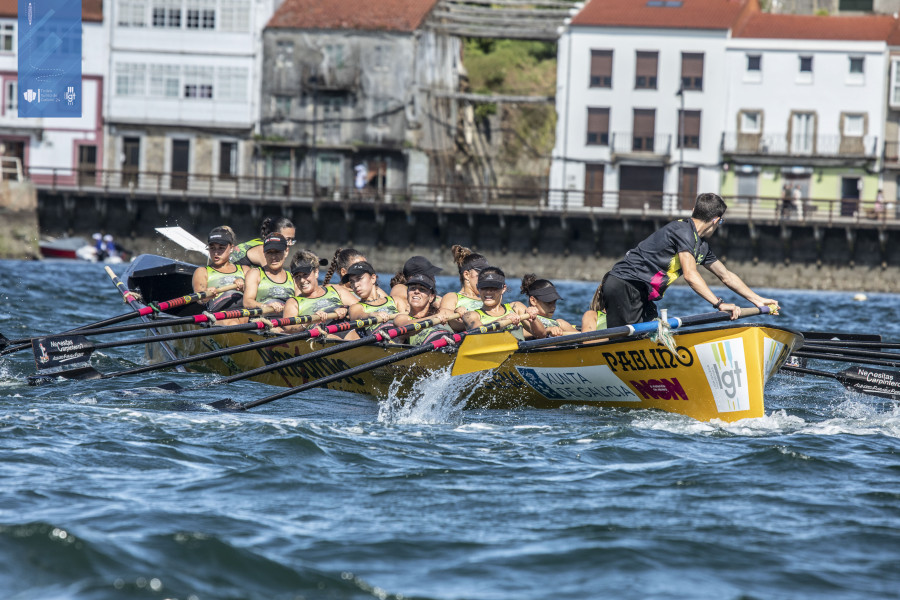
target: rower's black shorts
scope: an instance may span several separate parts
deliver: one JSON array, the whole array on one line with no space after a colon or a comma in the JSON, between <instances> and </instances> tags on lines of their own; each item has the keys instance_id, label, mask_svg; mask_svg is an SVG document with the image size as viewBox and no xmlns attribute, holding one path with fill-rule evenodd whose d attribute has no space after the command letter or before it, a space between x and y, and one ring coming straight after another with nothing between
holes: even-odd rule
<instances>
[{"instance_id":1,"label":"rower's black shorts","mask_svg":"<svg viewBox=\"0 0 900 600\"><path fill-rule=\"evenodd\" d=\"M610 274L604 283L602 291L606 307L607 328L610 328L650 321L658 317L656 303L646 298L646 285L621 279Z\"/></svg>"}]
</instances>

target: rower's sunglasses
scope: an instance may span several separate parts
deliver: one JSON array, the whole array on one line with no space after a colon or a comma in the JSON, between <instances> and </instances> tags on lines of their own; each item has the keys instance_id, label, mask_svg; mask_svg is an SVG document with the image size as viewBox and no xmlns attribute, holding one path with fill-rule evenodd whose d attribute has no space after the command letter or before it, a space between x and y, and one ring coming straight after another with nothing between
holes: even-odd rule
<instances>
[{"instance_id":1,"label":"rower's sunglasses","mask_svg":"<svg viewBox=\"0 0 900 600\"><path fill-rule=\"evenodd\" d=\"M718 225L721 225L725 223L725 217L723 216L719 218Z\"/></svg>"},{"instance_id":2,"label":"rower's sunglasses","mask_svg":"<svg viewBox=\"0 0 900 600\"><path fill-rule=\"evenodd\" d=\"M295 238L291 237L287 237L289 238L286 238L285 237L287 246L289 247L294 245L296 241Z\"/></svg>"}]
</instances>

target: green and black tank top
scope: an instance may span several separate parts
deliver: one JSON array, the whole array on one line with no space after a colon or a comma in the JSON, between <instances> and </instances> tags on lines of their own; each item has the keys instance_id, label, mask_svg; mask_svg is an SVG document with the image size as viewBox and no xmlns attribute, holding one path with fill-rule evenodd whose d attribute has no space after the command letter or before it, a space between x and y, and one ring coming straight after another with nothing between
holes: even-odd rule
<instances>
[{"instance_id":1,"label":"green and black tank top","mask_svg":"<svg viewBox=\"0 0 900 600\"><path fill-rule=\"evenodd\" d=\"M380 305L375 305L361 300L359 303L367 314L372 314L378 312L386 312L390 314L399 314L399 311L392 297L387 296L386 300ZM379 324L364 328L363 331L367 334L373 334L379 327L383 327L384 324Z\"/></svg>"},{"instance_id":2,"label":"green and black tank top","mask_svg":"<svg viewBox=\"0 0 900 600\"><path fill-rule=\"evenodd\" d=\"M212 299L207 302L207 307L210 311L215 312L240 308L243 301L243 293L236 290L230 290L230 291L219 293ZM206 266L207 278L207 288L218 288L231 285L238 279L243 279L243 272L239 267L235 266L235 273L223 273L210 266Z\"/></svg>"},{"instance_id":3,"label":"green and black tank top","mask_svg":"<svg viewBox=\"0 0 900 600\"><path fill-rule=\"evenodd\" d=\"M456 292L457 299L455 308L463 307L468 311L475 311L483 307L483 302L477 298L472 298Z\"/></svg>"},{"instance_id":4,"label":"green and black tank top","mask_svg":"<svg viewBox=\"0 0 900 600\"><path fill-rule=\"evenodd\" d=\"M247 256L248 251L252 248L263 245L263 240L260 238L256 238L246 242L236 245L231 254L229 260L235 265L252 267L256 265L252 264Z\"/></svg>"},{"instance_id":5,"label":"green and black tank top","mask_svg":"<svg viewBox=\"0 0 900 600\"><path fill-rule=\"evenodd\" d=\"M312 315L318 311L330 312L337 307L343 306L340 295L336 290L334 286L329 284L325 286L326 293L319 297L313 298L294 295L293 298L297 301L299 309L298 316Z\"/></svg>"},{"instance_id":6,"label":"green and black tank top","mask_svg":"<svg viewBox=\"0 0 900 600\"><path fill-rule=\"evenodd\" d=\"M270 279L262 267L256 267L260 274L260 280L256 296L256 301L263 304L275 301L283 303L294 295L294 284L292 275L288 272L284 271L286 275L286 281L282 283L276 282Z\"/></svg>"},{"instance_id":7,"label":"green and black tank top","mask_svg":"<svg viewBox=\"0 0 900 600\"><path fill-rule=\"evenodd\" d=\"M504 309L504 313L499 316L488 315L481 307L475 311L478 314L483 325L487 325L501 319L507 317L515 312L510 303L503 304ZM521 324L517 325L508 325L500 331L509 331L517 339L524 342L524 334Z\"/></svg>"}]
</instances>

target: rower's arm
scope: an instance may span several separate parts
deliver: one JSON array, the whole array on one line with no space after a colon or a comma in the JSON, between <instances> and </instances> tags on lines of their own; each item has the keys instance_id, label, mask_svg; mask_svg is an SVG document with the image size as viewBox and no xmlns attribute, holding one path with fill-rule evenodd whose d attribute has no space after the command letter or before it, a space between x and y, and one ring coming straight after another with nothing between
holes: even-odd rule
<instances>
[{"instance_id":1,"label":"rower's arm","mask_svg":"<svg viewBox=\"0 0 900 600\"><path fill-rule=\"evenodd\" d=\"M202 292L207 290L208 282L208 275L205 267L198 267L195 271L192 277L192 287L194 292L197 293Z\"/></svg>"},{"instance_id":2,"label":"rower's arm","mask_svg":"<svg viewBox=\"0 0 900 600\"><path fill-rule=\"evenodd\" d=\"M683 251L678 253L684 279L695 292L708 302L713 305L718 302L718 298L712 291L699 273L695 260L691 252ZM713 265L722 265L719 260L709 267L711 271Z\"/></svg>"},{"instance_id":3,"label":"rower's arm","mask_svg":"<svg viewBox=\"0 0 900 600\"><path fill-rule=\"evenodd\" d=\"M761 307L767 305L777 305L777 301L762 297L757 294L743 282L739 276L726 268L719 260L706 267L715 275L731 290L745 298L756 306Z\"/></svg>"},{"instance_id":4,"label":"rower's arm","mask_svg":"<svg viewBox=\"0 0 900 600\"><path fill-rule=\"evenodd\" d=\"M246 274L244 289L243 307L249 309L261 307L261 303L257 302L256 298L260 281L259 272L257 269L253 269Z\"/></svg>"}]
</instances>

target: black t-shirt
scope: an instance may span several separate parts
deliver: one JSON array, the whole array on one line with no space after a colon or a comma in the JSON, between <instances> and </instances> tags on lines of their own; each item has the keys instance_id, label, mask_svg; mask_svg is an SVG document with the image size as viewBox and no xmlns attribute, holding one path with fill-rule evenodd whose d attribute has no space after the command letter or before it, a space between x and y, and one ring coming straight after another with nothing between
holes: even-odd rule
<instances>
[{"instance_id":1,"label":"black t-shirt","mask_svg":"<svg viewBox=\"0 0 900 600\"><path fill-rule=\"evenodd\" d=\"M647 289L647 299L653 301L660 299L670 284L683 274L678 252L689 251L695 258L698 265L710 265L718 260L709 247L708 243L699 236L692 220L689 218L668 223L643 241L635 248L628 251L624 259L615 264L610 274L623 280L643 283Z\"/></svg>"}]
</instances>

